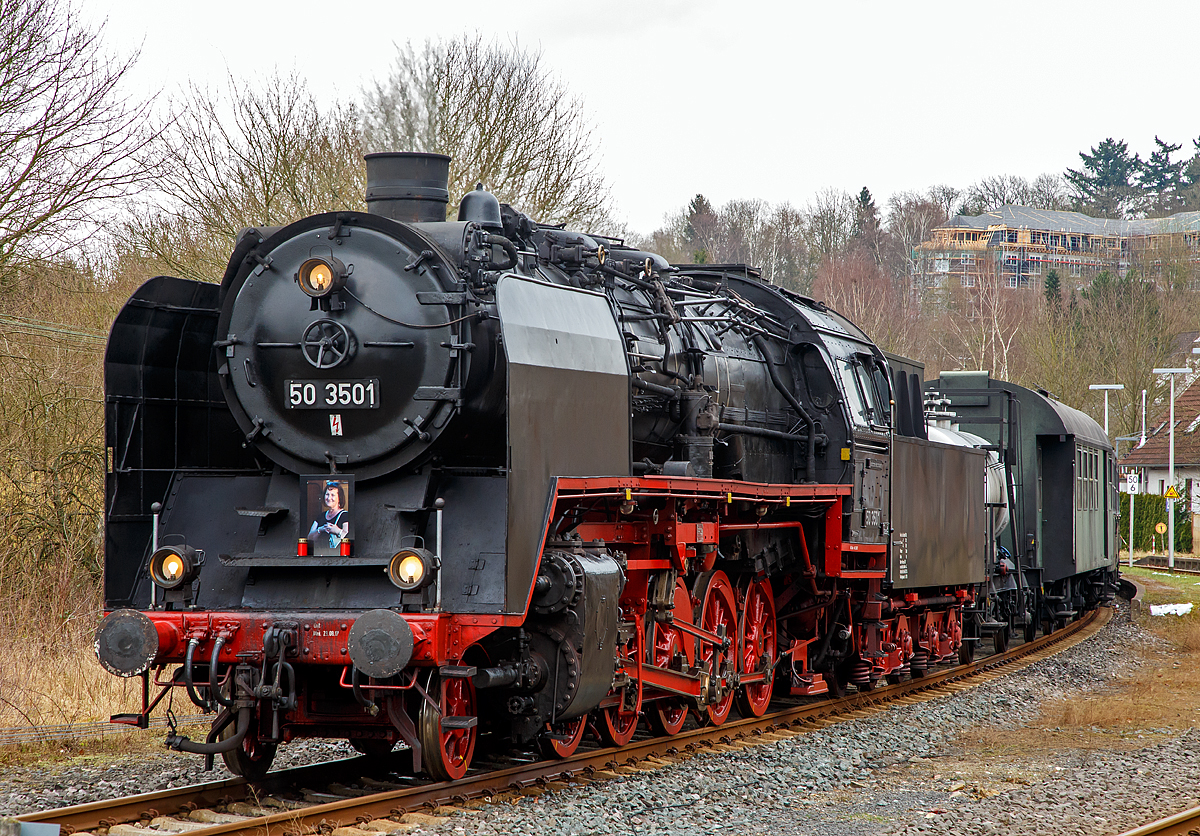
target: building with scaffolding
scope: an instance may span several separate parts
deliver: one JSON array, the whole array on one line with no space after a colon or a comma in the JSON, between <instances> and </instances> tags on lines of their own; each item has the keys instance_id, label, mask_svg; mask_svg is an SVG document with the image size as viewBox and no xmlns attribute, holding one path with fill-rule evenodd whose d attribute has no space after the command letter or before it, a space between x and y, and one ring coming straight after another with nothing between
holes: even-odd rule
<instances>
[{"instance_id":1,"label":"building with scaffolding","mask_svg":"<svg viewBox=\"0 0 1200 836\"><path fill-rule=\"evenodd\" d=\"M1064 287L1085 285L1103 270L1123 277L1131 268L1154 281L1186 281L1193 284L1200 278L1200 212L1185 212L1162 218L1133 220L1098 219L1076 212L1044 210L1021 206L1008 205L978 216L957 215L944 226L934 229L932 238L916 247L914 283L929 288L973 287L984 281L996 281L1010 288L1041 287L1047 273L1055 269Z\"/></svg>"}]
</instances>

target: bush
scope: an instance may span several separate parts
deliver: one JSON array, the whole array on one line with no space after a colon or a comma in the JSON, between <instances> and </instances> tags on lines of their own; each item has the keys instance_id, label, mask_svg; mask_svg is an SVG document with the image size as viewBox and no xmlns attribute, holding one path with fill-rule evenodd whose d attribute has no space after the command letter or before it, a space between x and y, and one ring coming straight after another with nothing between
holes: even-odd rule
<instances>
[{"instance_id":1,"label":"bush","mask_svg":"<svg viewBox=\"0 0 1200 836\"><path fill-rule=\"evenodd\" d=\"M1151 551L1155 536L1159 543L1163 543L1166 535L1157 535L1154 528L1158 522L1167 522L1166 498L1162 496L1139 494L1134 502L1134 550ZM1191 553L1193 549L1191 514L1187 500L1177 500L1175 506L1175 551ZM1123 544L1128 539L1129 525L1129 495L1120 493L1120 516L1118 524L1118 534Z\"/></svg>"}]
</instances>

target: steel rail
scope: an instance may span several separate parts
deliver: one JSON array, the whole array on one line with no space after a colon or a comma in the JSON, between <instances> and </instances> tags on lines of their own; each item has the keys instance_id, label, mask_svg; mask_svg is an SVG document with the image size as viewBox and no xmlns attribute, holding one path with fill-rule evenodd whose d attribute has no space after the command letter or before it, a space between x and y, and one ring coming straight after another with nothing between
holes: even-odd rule
<instances>
[{"instance_id":1,"label":"steel rail","mask_svg":"<svg viewBox=\"0 0 1200 836\"><path fill-rule=\"evenodd\" d=\"M1176 557L1174 571L1175 573L1193 575L1200 575L1200 559L1194 558L1182 558ZM1167 557L1153 555L1141 558L1135 562L1134 567L1170 571L1167 565Z\"/></svg>"},{"instance_id":2,"label":"steel rail","mask_svg":"<svg viewBox=\"0 0 1200 836\"><path fill-rule=\"evenodd\" d=\"M971 686L968 680L988 680L1015 665L1022 667L1058 651L1055 646L1072 637L1081 640L1100 629L1111 617L1111 609L1103 608L1056 632L998 654L901 683L830 700L819 700L714 727L695 728L670 737L635 740L623 748L580 751L566 759L522 764L467 776L457 781L423 784L190 830L188 836L253 833L257 836L282 836L330 823L352 825L366 818L381 818L448 804L457 804L554 780L578 780L650 759L672 758L727 744L764 742L798 734L887 709L894 704L908 704L944 696ZM347 780L369 770L367 758L353 758L273 773L256 785L240 778L22 815L18 821L60 824L66 833L89 830L241 800L252 800L289 789Z\"/></svg>"},{"instance_id":3,"label":"steel rail","mask_svg":"<svg viewBox=\"0 0 1200 836\"><path fill-rule=\"evenodd\" d=\"M1122 833L1118 836L1192 836L1200 832L1200 807L1195 807Z\"/></svg>"}]
</instances>

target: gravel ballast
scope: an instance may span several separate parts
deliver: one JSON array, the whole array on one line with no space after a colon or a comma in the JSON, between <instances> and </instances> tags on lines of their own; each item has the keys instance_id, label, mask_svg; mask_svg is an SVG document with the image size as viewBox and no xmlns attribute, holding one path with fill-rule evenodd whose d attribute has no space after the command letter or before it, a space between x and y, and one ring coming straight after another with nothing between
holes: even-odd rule
<instances>
[{"instance_id":1,"label":"gravel ballast","mask_svg":"<svg viewBox=\"0 0 1200 836\"><path fill-rule=\"evenodd\" d=\"M967 779L955 761L955 739L966 730L985 725L1017 728L1037 719L1043 699L1091 692L1127 674L1152 638L1129 622L1124 604L1106 628L1088 640L1056 656L981 686L920 704L903 706L775 743L705 754L655 771L631 773L610 780L566 787L462 813L426 830L441 834L626 834L769 833L878 834L1115 833L1196 804L1200 771L1200 731L1155 734L1153 744L1135 751L1103 750L1021 755L991 763L971 762ZM94 764L68 764L46 769L18 768L0 778L0 813L14 814L221 777L200 771L200 758L165 755ZM280 765L351 754L346 746L308 741L283 748Z\"/></svg>"}]
</instances>

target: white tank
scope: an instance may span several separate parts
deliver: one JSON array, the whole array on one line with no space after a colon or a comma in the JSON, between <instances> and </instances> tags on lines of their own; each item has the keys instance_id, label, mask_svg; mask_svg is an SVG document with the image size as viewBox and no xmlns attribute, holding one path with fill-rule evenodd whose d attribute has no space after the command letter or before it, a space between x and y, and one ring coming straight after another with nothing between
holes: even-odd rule
<instances>
[{"instance_id":1,"label":"white tank","mask_svg":"<svg viewBox=\"0 0 1200 836\"><path fill-rule=\"evenodd\" d=\"M1005 467L997 452L993 450L986 450L987 460L985 471L985 504L990 512L993 525L993 536L998 536L1009 526L1010 514L1007 502L1006 477ZM955 446L973 447L979 449L989 447L989 442L977 435L940 425L947 422L939 422L928 425L928 439Z\"/></svg>"}]
</instances>

